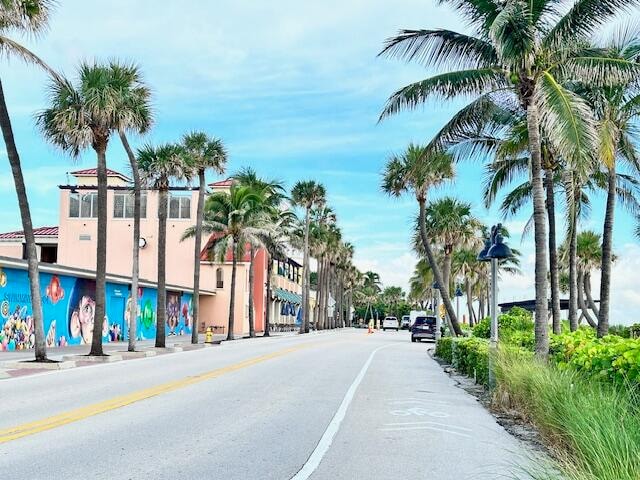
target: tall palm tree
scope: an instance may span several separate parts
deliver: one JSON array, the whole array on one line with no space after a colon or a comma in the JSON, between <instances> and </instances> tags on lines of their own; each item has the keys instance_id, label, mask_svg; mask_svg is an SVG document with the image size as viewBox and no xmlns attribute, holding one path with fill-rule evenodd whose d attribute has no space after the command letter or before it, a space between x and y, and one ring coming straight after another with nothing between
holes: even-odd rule
<instances>
[{"instance_id":1,"label":"tall palm tree","mask_svg":"<svg viewBox=\"0 0 640 480\"><path fill-rule=\"evenodd\" d=\"M323 205L326 199L326 191L324 186L312 180L306 181L299 181L292 187L291 196L292 203L305 209L304 239L303 254L303 320L301 324L300 333L308 333L309 331L310 280L309 251L309 232L311 221L311 210L313 207Z\"/></svg>"},{"instance_id":2,"label":"tall palm tree","mask_svg":"<svg viewBox=\"0 0 640 480\"><path fill-rule=\"evenodd\" d=\"M133 215L132 271L131 288L131 296L129 306L129 316L128 351L133 352L136 348L138 304L137 299L139 280L139 265L141 209L141 179L136 156L128 141L127 133L144 134L149 130L153 122L153 115L150 98L151 94L150 89L145 84L139 68L135 65L120 64L116 62L110 62L110 67L114 77L121 77L122 93L119 98L124 104L121 109L137 113L132 116L123 118L123 124L117 129L121 142L129 160L133 183L134 206Z\"/></svg>"},{"instance_id":3,"label":"tall palm tree","mask_svg":"<svg viewBox=\"0 0 640 480\"><path fill-rule=\"evenodd\" d=\"M157 265L157 319L155 347L164 349L166 345L166 259L166 241L168 206L169 188L173 180L182 181L186 179L194 167L187 162L191 159L186 156L182 146L175 144L165 144L160 146L147 145L138 150L138 163L143 183L149 187L157 190L159 199L158 208L158 242Z\"/></svg>"},{"instance_id":4,"label":"tall palm tree","mask_svg":"<svg viewBox=\"0 0 640 480\"><path fill-rule=\"evenodd\" d=\"M123 75L118 63L102 64L85 62L81 64L78 70L78 82L76 86L68 80L61 78L53 78L48 91L50 107L38 114L37 121L46 139L74 157L78 157L82 151L90 147L97 153L97 242L95 318L97 323L93 331L90 355L103 355L101 322L105 320L105 307L107 228L107 173L106 150L112 134L130 128L134 131L140 123L138 106L130 101L131 85L131 75Z\"/></svg>"},{"instance_id":5,"label":"tall palm tree","mask_svg":"<svg viewBox=\"0 0 640 480\"><path fill-rule=\"evenodd\" d=\"M547 300L547 238L545 200L542 174L541 128L545 131L559 155L577 168L591 155L596 144L596 122L586 102L562 85L568 80L584 80L593 85L609 85L629 82L638 72L638 66L630 62L608 58L605 54L585 47L585 42L598 28L619 13L640 3L636 0L508 0L502 1L440 0L441 3L449 4L465 17L472 31L471 36L447 30L405 30L387 41L381 55L394 56L423 63L428 67L448 66L455 69L401 88L391 96L381 115L381 119L407 109L413 109L434 96L449 100L462 96L477 96L475 100L457 115L457 124L477 122L480 106L496 94L514 97L526 112L534 211L536 322L536 354L542 359L548 355Z\"/></svg>"},{"instance_id":6,"label":"tall palm tree","mask_svg":"<svg viewBox=\"0 0 640 480\"><path fill-rule=\"evenodd\" d=\"M473 288L478 279L479 275L481 274L482 266L478 260L478 256L477 251L463 248L455 251L453 256L452 267L454 274L461 276L464 280L464 285L470 326L474 326L473 293Z\"/></svg>"},{"instance_id":7,"label":"tall palm tree","mask_svg":"<svg viewBox=\"0 0 640 480\"><path fill-rule=\"evenodd\" d=\"M451 322L452 330L456 335L463 335L448 294L440 268L437 264L430 243L426 226L426 209L427 195L430 190L441 185L454 177L452 159L451 155L443 153L433 153L426 147L412 144L400 155L394 155L388 160L383 174L382 187L383 191L390 195L398 197L407 192L413 193L419 205L418 227L423 248L433 272L434 278L442 297L445 308Z\"/></svg>"},{"instance_id":8,"label":"tall palm tree","mask_svg":"<svg viewBox=\"0 0 640 480\"><path fill-rule=\"evenodd\" d=\"M607 175L606 200L606 207L603 226L600 294L600 304L598 316L598 336L607 335L609 326L610 294L614 218L619 178L616 171L622 166L626 166L637 179L640 173L640 153L636 143L640 114L640 94L636 81L630 84L615 87L591 88L588 83L578 90L589 102L593 107L598 124L599 140L598 156ZM604 46L606 52L613 59L631 62L640 62L640 40L637 29L632 29L627 26L614 34ZM637 210L631 213L637 215Z\"/></svg>"},{"instance_id":9,"label":"tall palm tree","mask_svg":"<svg viewBox=\"0 0 640 480\"><path fill-rule=\"evenodd\" d=\"M200 280L200 258L202 246L202 226L204 210L204 200L206 189L206 170L212 170L217 174L223 174L226 168L227 158L227 152L221 140L211 137L204 132L193 131L183 136L182 143L186 153L190 158L190 162L195 170L195 174L198 178L198 195L194 252L194 273L192 327L192 334L191 343L198 344L199 302Z\"/></svg>"},{"instance_id":10,"label":"tall palm tree","mask_svg":"<svg viewBox=\"0 0 640 480\"><path fill-rule=\"evenodd\" d=\"M39 280L38 257L29 204L19 155L15 141L11 122L1 80L0 81L0 127L6 147L7 155L11 169L16 191L25 241L25 249L28 266L28 271L35 339L35 359L39 362L47 361L41 294ZM7 35L13 32L29 34L38 34L46 30L53 2L49 0L14 0L0 3L0 54L16 57L51 72L50 68L35 54Z\"/></svg>"},{"instance_id":11,"label":"tall palm tree","mask_svg":"<svg viewBox=\"0 0 640 480\"><path fill-rule=\"evenodd\" d=\"M232 259L232 272L229 308L227 341L234 340L235 318L235 301L238 258L244 254L246 244L259 244L264 236L268 234L270 220L267 215L256 215L254 204L263 201L259 192L250 187L233 183L229 192L219 192L206 199L203 226L203 232L212 235L210 242L210 255L223 263L230 252ZM184 233L183 238L195 235L195 228L190 228Z\"/></svg>"},{"instance_id":12,"label":"tall palm tree","mask_svg":"<svg viewBox=\"0 0 640 480\"><path fill-rule=\"evenodd\" d=\"M281 181L267 181L258 177L257 173L251 168L244 168L234 175L233 179L241 185L247 186L253 189L259 196L261 202L254 202L253 207L255 215L263 215L266 217L276 217L281 203L284 197L284 188ZM251 242L249 246L250 252L249 281L249 334L251 338L255 337L255 320L254 295L255 273L255 267L256 247L259 246Z\"/></svg>"}]
</instances>

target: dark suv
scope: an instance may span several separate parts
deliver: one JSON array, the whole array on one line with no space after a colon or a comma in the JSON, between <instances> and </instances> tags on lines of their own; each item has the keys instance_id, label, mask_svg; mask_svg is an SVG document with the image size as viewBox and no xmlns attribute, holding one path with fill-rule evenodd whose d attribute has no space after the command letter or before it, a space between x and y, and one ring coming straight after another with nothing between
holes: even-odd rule
<instances>
[{"instance_id":1,"label":"dark suv","mask_svg":"<svg viewBox=\"0 0 640 480\"><path fill-rule=\"evenodd\" d=\"M435 340L436 326L436 316L417 316L415 322L410 326L411 336L411 341L415 342L422 339L431 339Z\"/></svg>"}]
</instances>

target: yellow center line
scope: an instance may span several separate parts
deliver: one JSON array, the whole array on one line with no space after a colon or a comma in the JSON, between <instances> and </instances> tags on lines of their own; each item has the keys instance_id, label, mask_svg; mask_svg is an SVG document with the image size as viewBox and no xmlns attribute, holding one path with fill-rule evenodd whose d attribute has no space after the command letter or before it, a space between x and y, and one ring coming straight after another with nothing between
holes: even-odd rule
<instances>
[{"instance_id":1,"label":"yellow center line","mask_svg":"<svg viewBox=\"0 0 640 480\"><path fill-rule=\"evenodd\" d=\"M273 359L310 347L310 344L304 344L246 360L194 376L190 376L179 380L169 382L152 387L72 410L36 421L15 426L0 431L0 444L55 428L122 407L156 396L212 379Z\"/></svg>"}]
</instances>

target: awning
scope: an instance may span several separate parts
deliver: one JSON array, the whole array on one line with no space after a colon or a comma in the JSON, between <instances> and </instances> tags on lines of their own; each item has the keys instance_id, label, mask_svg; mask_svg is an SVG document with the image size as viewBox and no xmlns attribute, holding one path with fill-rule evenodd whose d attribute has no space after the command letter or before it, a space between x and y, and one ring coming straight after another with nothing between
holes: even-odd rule
<instances>
[{"instance_id":1,"label":"awning","mask_svg":"<svg viewBox=\"0 0 640 480\"><path fill-rule=\"evenodd\" d=\"M292 303L297 305L301 305L302 299L300 295L279 288L275 288L272 292L273 297L281 301Z\"/></svg>"}]
</instances>

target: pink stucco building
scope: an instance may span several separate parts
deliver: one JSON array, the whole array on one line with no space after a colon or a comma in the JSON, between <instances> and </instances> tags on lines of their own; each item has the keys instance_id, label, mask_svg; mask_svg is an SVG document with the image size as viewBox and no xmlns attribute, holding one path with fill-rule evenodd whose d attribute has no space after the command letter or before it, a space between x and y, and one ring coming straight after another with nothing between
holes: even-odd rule
<instances>
[{"instance_id":1,"label":"pink stucco building","mask_svg":"<svg viewBox=\"0 0 640 480\"><path fill-rule=\"evenodd\" d=\"M96 260L97 206L96 169L87 169L71 172L76 184L59 186L59 225L39 228L36 232L39 256L42 262L94 271ZM302 269L294 251L286 261L274 262L271 300L266 297L267 254L260 248L255 257L254 314L256 332L264 331L266 309L271 308L271 323L285 329L294 324L301 297ZM170 193L167 227L167 284L188 289L193 288L194 239L181 240L184 231L195 224L198 191L190 187L172 187ZM108 170L107 272L113 275L130 276L132 260L133 196L130 190L130 180L123 174ZM230 293L231 266L230 257L221 263L209 261L204 251L201 256L201 283L199 331L211 325L217 333L226 333ZM146 189L143 193L142 206L140 256L140 278L155 283L157 279L157 266L158 196L156 191ZM237 266L235 332L237 336L248 334L249 260L248 252ZM0 234L0 257L24 258L22 231ZM232 182L227 180L210 184L211 191L228 190ZM208 238L203 238L202 245L207 245Z\"/></svg>"}]
</instances>

